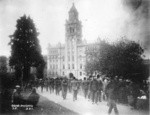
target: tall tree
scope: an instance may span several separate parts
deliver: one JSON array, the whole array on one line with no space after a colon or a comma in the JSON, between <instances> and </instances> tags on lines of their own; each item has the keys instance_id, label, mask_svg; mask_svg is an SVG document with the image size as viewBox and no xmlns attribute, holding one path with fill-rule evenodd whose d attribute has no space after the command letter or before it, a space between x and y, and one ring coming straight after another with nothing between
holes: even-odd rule
<instances>
[{"instance_id":1,"label":"tall tree","mask_svg":"<svg viewBox=\"0 0 150 115\"><path fill-rule=\"evenodd\" d=\"M7 71L7 57L3 56L0 56L0 73L6 73Z\"/></svg>"},{"instance_id":2,"label":"tall tree","mask_svg":"<svg viewBox=\"0 0 150 115\"><path fill-rule=\"evenodd\" d=\"M11 39L9 44L11 45L11 53L10 62L10 66L14 66L15 67L17 72L19 73L22 72L22 79L24 82L28 82L30 75L30 67L37 67L42 64L44 64L44 60L42 55L41 54L41 49L38 38L37 38L39 34L32 19L30 18L25 15L21 17L17 20L16 29L12 36L11 34L10 37Z\"/></svg>"},{"instance_id":3,"label":"tall tree","mask_svg":"<svg viewBox=\"0 0 150 115\"><path fill-rule=\"evenodd\" d=\"M143 60L141 56L142 55L144 51L141 46L137 43L136 42L125 39L123 39L121 40L115 44L110 44L104 41L100 41L99 46L96 51L97 52L87 52L87 57L88 59L85 68L87 74L90 71L97 71L108 76L109 77L121 76L125 79L129 79L135 82L139 82L140 84L143 80L147 79L147 76L145 76L145 73Z\"/></svg>"},{"instance_id":4,"label":"tall tree","mask_svg":"<svg viewBox=\"0 0 150 115\"><path fill-rule=\"evenodd\" d=\"M120 41L118 44L116 44L115 54L114 55L115 59L114 57L114 62L116 63L115 68L117 70L117 74L120 75L124 76L125 78L130 79L135 81L139 81L145 79L143 75L143 66L144 66L142 57L140 56L142 55L144 51L141 46L137 43L133 41L125 40Z\"/></svg>"}]
</instances>

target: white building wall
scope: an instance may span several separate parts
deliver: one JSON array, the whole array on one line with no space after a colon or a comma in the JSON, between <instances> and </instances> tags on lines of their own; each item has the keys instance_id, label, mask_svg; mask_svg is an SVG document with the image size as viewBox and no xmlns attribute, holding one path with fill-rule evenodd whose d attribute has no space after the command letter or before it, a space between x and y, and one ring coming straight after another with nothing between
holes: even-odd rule
<instances>
[{"instance_id":1,"label":"white building wall","mask_svg":"<svg viewBox=\"0 0 150 115\"><path fill-rule=\"evenodd\" d=\"M47 62L49 67L47 67L47 73L57 72L59 76L65 76L69 77L69 73L73 73L75 77L79 79L83 79L83 77L85 77L84 67L86 62L86 57L85 52L86 46L84 42L82 40L82 28L81 21L78 20L78 13L74 5L73 5L69 12L69 18L66 22L65 29L66 27L66 35L65 44L62 49L62 47L60 43L59 42L59 46L55 48L54 47L50 47L48 48L49 52L49 57ZM53 59L49 58L53 56L57 56L58 60L57 62L53 61L56 59L51 60ZM55 69L50 66L56 65L57 63L58 67L59 68ZM52 51L54 50L58 50L56 52ZM64 68L63 69L63 64L66 67ZM74 61L72 58L74 55ZM82 68L80 68L80 65L82 65ZM74 68L72 67L73 65L74 63ZM64 60L63 62L63 58L64 56ZM69 59L70 57L70 61ZM69 67L70 65L70 69Z\"/></svg>"}]
</instances>

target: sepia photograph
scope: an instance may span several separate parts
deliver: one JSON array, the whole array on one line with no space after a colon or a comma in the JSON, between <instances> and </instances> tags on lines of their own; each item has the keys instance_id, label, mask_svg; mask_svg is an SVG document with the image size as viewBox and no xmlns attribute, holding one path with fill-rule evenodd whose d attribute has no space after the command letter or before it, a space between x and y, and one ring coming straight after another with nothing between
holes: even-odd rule
<instances>
[{"instance_id":1,"label":"sepia photograph","mask_svg":"<svg viewBox=\"0 0 150 115\"><path fill-rule=\"evenodd\" d=\"M149 99L150 81L150 0L0 0L0 115L150 115Z\"/></svg>"}]
</instances>

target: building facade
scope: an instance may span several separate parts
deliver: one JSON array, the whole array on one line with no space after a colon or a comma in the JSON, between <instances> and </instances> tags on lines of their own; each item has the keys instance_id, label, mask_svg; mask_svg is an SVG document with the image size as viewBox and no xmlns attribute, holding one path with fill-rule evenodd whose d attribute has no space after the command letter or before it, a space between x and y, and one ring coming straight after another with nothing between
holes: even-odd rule
<instances>
[{"instance_id":1,"label":"building facade","mask_svg":"<svg viewBox=\"0 0 150 115\"><path fill-rule=\"evenodd\" d=\"M50 44L48 47L47 66L47 75L48 77L61 76L66 76L68 77L71 72L75 77L79 79L82 79L87 76L86 75L85 70L84 72L86 61L86 52L87 50L95 47L95 45L91 44L87 44L85 40L82 40L82 24L78 17L78 12L74 4L73 4L69 12L68 11L69 17L67 21L66 19L65 30L65 44L57 43L59 44L54 47L53 48Z\"/></svg>"}]
</instances>

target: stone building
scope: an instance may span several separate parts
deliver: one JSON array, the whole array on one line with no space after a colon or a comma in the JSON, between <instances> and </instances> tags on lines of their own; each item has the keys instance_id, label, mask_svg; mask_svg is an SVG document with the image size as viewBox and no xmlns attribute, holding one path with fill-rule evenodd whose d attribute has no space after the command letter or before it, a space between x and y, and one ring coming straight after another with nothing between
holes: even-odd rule
<instances>
[{"instance_id":1,"label":"stone building","mask_svg":"<svg viewBox=\"0 0 150 115\"><path fill-rule=\"evenodd\" d=\"M71 72L75 77L79 79L83 79L86 75L84 69L86 61L86 51L89 49L93 49L95 46L95 44L88 44L87 45L86 40L82 40L82 24L78 17L78 12L74 4L73 4L69 12L68 11L69 17L69 18L70 19L66 20L65 29L65 44L57 43L59 44L54 47L53 48L50 44L48 47L47 66L47 73L48 77L61 76L66 76L68 77Z\"/></svg>"}]
</instances>

